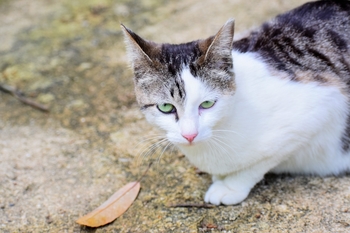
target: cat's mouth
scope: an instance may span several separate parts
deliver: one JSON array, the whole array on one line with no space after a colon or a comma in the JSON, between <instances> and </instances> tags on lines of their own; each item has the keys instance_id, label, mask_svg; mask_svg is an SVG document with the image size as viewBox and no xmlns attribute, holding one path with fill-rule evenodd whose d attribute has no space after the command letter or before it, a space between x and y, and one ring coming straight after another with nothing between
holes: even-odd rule
<instances>
[{"instance_id":1,"label":"cat's mouth","mask_svg":"<svg viewBox=\"0 0 350 233\"><path fill-rule=\"evenodd\" d=\"M180 146L189 147L194 147L198 145L203 141L199 140L198 141L194 141L188 142L190 141L178 143Z\"/></svg>"},{"instance_id":2,"label":"cat's mouth","mask_svg":"<svg viewBox=\"0 0 350 233\"><path fill-rule=\"evenodd\" d=\"M176 141L178 142L174 142L172 143L180 147L192 147L198 144L198 142L190 142L186 141L188 142L182 141Z\"/></svg>"},{"instance_id":3,"label":"cat's mouth","mask_svg":"<svg viewBox=\"0 0 350 233\"><path fill-rule=\"evenodd\" d=\"M197 144L198 143L192 142L180 142L182 143L179 142L175 143L179 146L184 147L191 147Z\"/></svg>"},{"instance_id":4,"label":"cat's mouth","mask_svg":"<svg viewBox=\"0 0 350 233\"><path fill-rule=\"evenodd\" d=\"M186 145L184 146L192 146L197 143L192 142L189 142L184 144Z\"/></svg>"}]
</instances>

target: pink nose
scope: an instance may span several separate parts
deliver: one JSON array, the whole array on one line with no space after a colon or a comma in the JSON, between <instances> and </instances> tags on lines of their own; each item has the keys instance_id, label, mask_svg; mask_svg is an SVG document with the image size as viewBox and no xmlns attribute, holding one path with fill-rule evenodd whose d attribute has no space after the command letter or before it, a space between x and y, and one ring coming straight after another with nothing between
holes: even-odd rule
<instances>
[{"instance_id":1,"label":"pink nose","mask_svg":"<svg viewBox=\"0 0 350 233\"><path fill-rule=\"evenodd\" d=\"M193 141L198 134L199 133L194 133L196 134L182 134L183 137L187 139L190 143Z\"/></svg>"}]
</instances>

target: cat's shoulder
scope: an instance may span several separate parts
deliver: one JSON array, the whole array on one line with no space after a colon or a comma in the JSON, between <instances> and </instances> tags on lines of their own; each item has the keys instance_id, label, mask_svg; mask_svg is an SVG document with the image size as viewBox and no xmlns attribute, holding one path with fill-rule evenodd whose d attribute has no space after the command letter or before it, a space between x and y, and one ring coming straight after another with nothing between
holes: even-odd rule
<instances>
[{"instance_id":1,"label":"cat's shoulder","mask_svg":"<svg viewBox=\"0 0 350 233\"><path fill-rule=\"evenodd\" d=\"M340 41L338 33L345 33L350 34L350 30L339 31L342 29L350 29L350 1L344 0L325 0L307 3L289 11L281 14L263 24L255 30L254 30L246 37L237 41L233 45L233 49L243 52L254 52L265 48L276 47L276 44L270 43L268 42L275 42L274 39L280 40L283 39L282 43L292 42L294 40L300 41L313 40L315 35L320 35L323 31L334 37L334 41Z\"/></svg>"}]
</instances>

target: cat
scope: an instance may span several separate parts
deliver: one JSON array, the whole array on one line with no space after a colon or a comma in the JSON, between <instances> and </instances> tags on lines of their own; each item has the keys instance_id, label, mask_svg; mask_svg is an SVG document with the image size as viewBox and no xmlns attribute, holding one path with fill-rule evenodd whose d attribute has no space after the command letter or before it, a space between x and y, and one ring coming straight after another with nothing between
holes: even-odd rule
<instances>
[{"instance_id":1,"label":"cat","mask_svg":"<svg viewBox=\"0 0 350 233\"><path fill-rule=\"evenodd\" d=\"M227 21L217 34L206 39L180 44L161 44L145 40L122 25L125 40L134 73L134 79L136 97L142 111L149 122L162 130L168 140L179 148L194 166L212 175L212 183L204 197L205 202L217 205L235 205L246 199L251 190L268 172L297 174L328 175L337 175L350 170L350 1L316 1L307 3L286 13L279 15L251 32L247 37L234 41L234 20Z\"/></svg>"}]
</instances>

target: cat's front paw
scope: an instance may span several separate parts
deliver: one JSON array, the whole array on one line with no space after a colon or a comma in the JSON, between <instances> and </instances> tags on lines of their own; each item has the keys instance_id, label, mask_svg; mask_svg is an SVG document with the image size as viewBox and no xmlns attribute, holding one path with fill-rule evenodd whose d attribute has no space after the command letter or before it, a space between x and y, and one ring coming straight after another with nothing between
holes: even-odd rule
<instances>
[{"instance_id":1,"label":"cat's front paw","mask_svg":"<svg viewBox=\"0 0 350 233\"><path fill-rule=\"evenodd\" d=\"M225 185L223 181L219 180L216 180L210 187L206 193L205 198L204 197L205 202L210 203L216 205L224 204L225 205L234 205L239 203L243 201L248 195L251 189L247 190L240 190L238 189L234 190Z\"/></svg>"}]
</instances>

